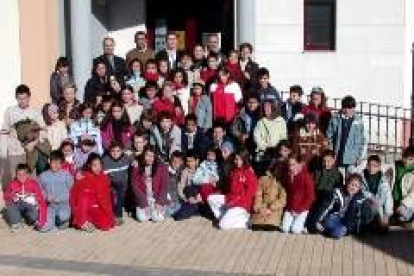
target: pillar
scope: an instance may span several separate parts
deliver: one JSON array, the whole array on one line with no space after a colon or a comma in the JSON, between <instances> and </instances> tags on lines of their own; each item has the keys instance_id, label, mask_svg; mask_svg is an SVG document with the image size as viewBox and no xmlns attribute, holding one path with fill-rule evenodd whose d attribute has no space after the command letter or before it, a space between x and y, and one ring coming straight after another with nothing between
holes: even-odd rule
<instances>
[{"instance_id":1,"label":"pillar","mask_svg":"<svg viewBox=\"0 0 414 276\"><path fill-rule=\"evenodd\" d=\"M248 42L254 45L255 43L256 14L256 6L258 1L246 0L235 0L236 18L237 16L236 22L236 26L237 42L240 46L241 43Z\"/></svg>"}]
</instances>

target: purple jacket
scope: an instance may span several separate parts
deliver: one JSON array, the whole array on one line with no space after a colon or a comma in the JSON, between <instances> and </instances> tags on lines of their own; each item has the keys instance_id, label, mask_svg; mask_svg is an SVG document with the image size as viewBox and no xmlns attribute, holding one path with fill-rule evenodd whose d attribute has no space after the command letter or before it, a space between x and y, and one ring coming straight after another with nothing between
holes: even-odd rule
<instances>
[{"instance_id":1,"label":"purple jacket","mask_svg":"<svg viewBox=\"0 0 414 276\"><path fill-rule=\"evenodd\" d=\"M107 150L110 144L114 139L114 137L113 128L111 123L108 123L105 128L101 130L102 144L104 149ZM131 145L131 141L133 133L132 127L127 127L129 128L122 132L121 137L121 141L125 148L129 148Z\"/></svg>"}]
</instances>

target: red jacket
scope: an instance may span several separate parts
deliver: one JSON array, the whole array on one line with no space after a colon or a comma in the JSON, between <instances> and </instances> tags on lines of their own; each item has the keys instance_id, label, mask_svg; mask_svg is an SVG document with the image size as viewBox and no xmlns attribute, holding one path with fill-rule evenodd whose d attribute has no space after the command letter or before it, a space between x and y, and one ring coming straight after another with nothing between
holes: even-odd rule
<instances>
[{"instance_id":1,"label":"red jacket","mask_svg":"<svg viewBox=\"0 0 414 276\"><path fill-rule=\"evenodd\" d=\"M290 177L286 187L287 193L287 201L286 210L292 212L299 213L310 210L312 204L313 204L315 196L314 194L315 186L314 181L311 175L304 166L302 170L296 176Z\"/></svg>"},{"instance_id":2,"label":"red jacket","mask_svg":"<svg viewBox=\"0 0 414 276\"><path fill-rule=\"evenodd\" d=\"M73 222L75 227L80 228L87 222L94 224L99 230L109 230L115 226L115 219L113 211L112 198L109 179L104 173L97 175L90 172L82 172L83 178L76 181L70 192L70 205L72 210Z\"/></svg>"},{"instance_id":3,"label":"red jacket","mask_svg":"<svg viewBox=\"0 0 414 276\"><path fill-rule=\"evenodd\" d=\"M46 222L47 216L47 205L42 193L40 186L36 180L29 177L24 184L16 180L12 180L6 187L4 193L4 200L6 204L13 204L15 196L17 193L34 194L35 198L38 205L38 218L37 225L39 228L43 227Z\"/></svg>"},{"instance_id":4,"label":"red jacket","mask_svg":"<svg viewBox=\"0 0 414 276\"><path fill-rule=\"evenodd\" d=\"M234 119L238 111L237 103L242 99L242 95L240 87L236 82L230 82L225 84L221 83L213 83L210 88L212 97L213 113L213 120L224 119L226 123L231 123Z\"/></svg>"},{"instance_id":5,"label":"red jacket","mask_svg":"<svg viewBox=\"0 0 414 276\"><path fill-rule=\"evenodd\" d=\"M301 112L305 116L308 114L313 113L316 115L319 120L319 126L323 134L325 135L328 124L331 118L331 113L330 109L326 107L324 108L317 107L312 104L309 104L304 107Z\"/></svg>"},{"instance_id":6,"label":"red jacket","mask_svg":"<svg viewBox=\"0 0 414 276\"><path fill-rule=\"evenodd\" d=\"M167 197L168 189L168 181L169 175L167 166L159 162L153 173L152 180L152 189L154 196L155 201L157 205L165 206L169 204L169 201ZM133 166L132 173L132 185L135 193L136 203L139 208L145 208L149 206L147 195L145 179L145 172L144 168L137 167Z\"/></svg>"},{"instance_id":7,"label":"red jacket","mask_svg":"<svg viewBox=\"0 0 414 276\"><path fill-rule=\"evenodd\" d=\"M242 71L238 62L237 63L233 63L227 62L226 64L226 68L229 72L232 79L238 83L239 85L243 85L244 81L245 81L245 77Z\"/></svg>"},{"instance_id":8,"label":"red jacket","mask_svg":"<svg viewBox=\"0 0 414 276\"><path fill-rule=\"evenodd\" d=\"M235 168L230 174L229 181L229 190L226 196L226 205L231 208L234 207L241 207L250 212L252 208L256 192L257 184L257 178L252 168L251 167Z\"/></svg>"},{"instance_id":9,"label":"red jacket","mask_svg":"<svg viewBox=\"0 0 414 276\"><path fill-rule=\"evenodd\" d=\"M165 98L158 98L153 102L152 106L154 110L157 114L158 115L162 112L167 112L171 114L172 116L172 120L176 125L180 125L180 126L184 124L184 113L180 108L180 107L170 100Z\"/></svg>"},{"instance_id":10,"label":"red jacket","mask_svg":"<svg viewBox=\"0 0 414 276\"><path fill-rule=\"evenodd\" d=\"M218 70L207 69L200 71L200 77L202 81L206 84L213 82L216 79Z\"/></svg>"}]
</instances>

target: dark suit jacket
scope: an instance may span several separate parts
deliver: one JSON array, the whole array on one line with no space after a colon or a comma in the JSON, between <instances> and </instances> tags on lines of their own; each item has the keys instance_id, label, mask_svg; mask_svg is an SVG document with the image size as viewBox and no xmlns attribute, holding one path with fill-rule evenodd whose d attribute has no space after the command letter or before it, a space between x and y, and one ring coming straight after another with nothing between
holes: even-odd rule
<instances>
[{"instance_id":1,"label":"dark suit jacket","mask_svg":"<svg viewBox=\"0 0 414 276\"><path fill-rule=\"evenodd\" d=\"M94 67L98 62L103 61L106 65L107 71L107 75L110 76L116 76L119 80L124 80L124 78L127 74L126 62L125 61L122 57L116 56L114 54L114 67L116 68L113 68L107 56L106 55L102 55L94 59L93 63Z\"/></svg>"},{"instance_id":2,"label":"dark suit jacket","mask_svg":"<svg viewBox=\"0 0 414 276\"><path fill-rule=\"evenodd\" d=\"M158 51L155 57L157 61L162 60L168 60L169 62L168 53L166 49L165 49ZM178 68L177 67L180 61L183 54L183 51L179 50L177 50L176 55L176 59L172 67L170 63L171 70L172 69Z\"/></svg>"},{"instance_id":3,"label":"dark suit jacket","mask_svg":"<svg viewBox=\"0 0 414 276\"><path fill-rule=\"evenodd\" d=\"M199 158L201 158L204 156L206 148L208 141L205 135L202 130L198 128L196 132L193 144L194 146L193 150L198 154ZM186 133L183 129L182 134L181 145L183 154L184 153L185 155L189 149L188 148L188 137Z\"/></svg>"}]
</instances>

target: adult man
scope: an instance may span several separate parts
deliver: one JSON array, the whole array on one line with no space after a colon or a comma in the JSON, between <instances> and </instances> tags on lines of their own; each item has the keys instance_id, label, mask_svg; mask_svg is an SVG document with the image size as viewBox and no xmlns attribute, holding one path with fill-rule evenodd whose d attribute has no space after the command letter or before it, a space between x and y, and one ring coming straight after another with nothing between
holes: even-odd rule
<instances>
[{"instance_id":1,"label":"adult man","mask_svg":"<svg viewBox=\"0 0 414 276\"><path fill-rule=\"evenodd\" d=\"M144 64L148 61L146 60L152 59L155 57L155 53L153 49L148 48L148 42L146 33L143 31L137 31L134 38L137 47L129 51L126 55L126 62L128 67L129 67L132 60L137 59L138 59Z\"/></svg>"},{"instance_id":2,"label":"adult man","mask_svg":"<svg viewBox=\"0 0 414 276\"><path fill-rule=\"evenodd\" d=\"M207 42L207 50L209 54L211 52L217 54L219 58L219 63L222 64L226 61L226 55L223 53L222 52L219 46L219 39L218 35L213 33L214 34L209 34Z\"/></svg>"},{"instance_id":3,"label":"adult man","mask_svg":"<svg viewBox=\"0 0 414 276\"><path fill-rule=\"evenodd\" d=\"M171 69L175 69L177 67L182 55L182 51L178 50L177 45L178 47L178 42L176 33L171 32L167 34L166 43L166 49L161 50L157 53L155 58L158 60L168 60Z\"/></svg>"},{"instance_id":4,"label":"adult man","mask_svg":"<svg viewBox=\"0 0 414 276\"><path fill-rule=\"evenodd\" d=\"M93 63L94 65L101 61L105 63L107 69L105 73L109 76L115 76L119 79L123 79L126 74L126 64L124 59L118 56L114 55L115 41L112 37L105 37L103 40L103 48L104 54L94 59Z\"/></svg>"},{"instance_id":5,"label":"adult man","mask_svg":"<svg viewBox=\"0 0 414 276\"><path fill-rule=\"evenodd\" d=\"M26 163L26 158L25 149L18 138L14 125L18 122L27 119L32 120L39 124L40 127L44 127L45 125L40 111L30 106L31 93L29 87L23 84L17 87L15 91L15 95L18 105L7 108L3 118L3 124L1 132L2 144L2 164L1 168L3 172L3 185L11 180L14 176L16 166L20 163ZM33 147L38 141L32 141L25 146L28 148Z\"/></svg>"}]
</instances>

